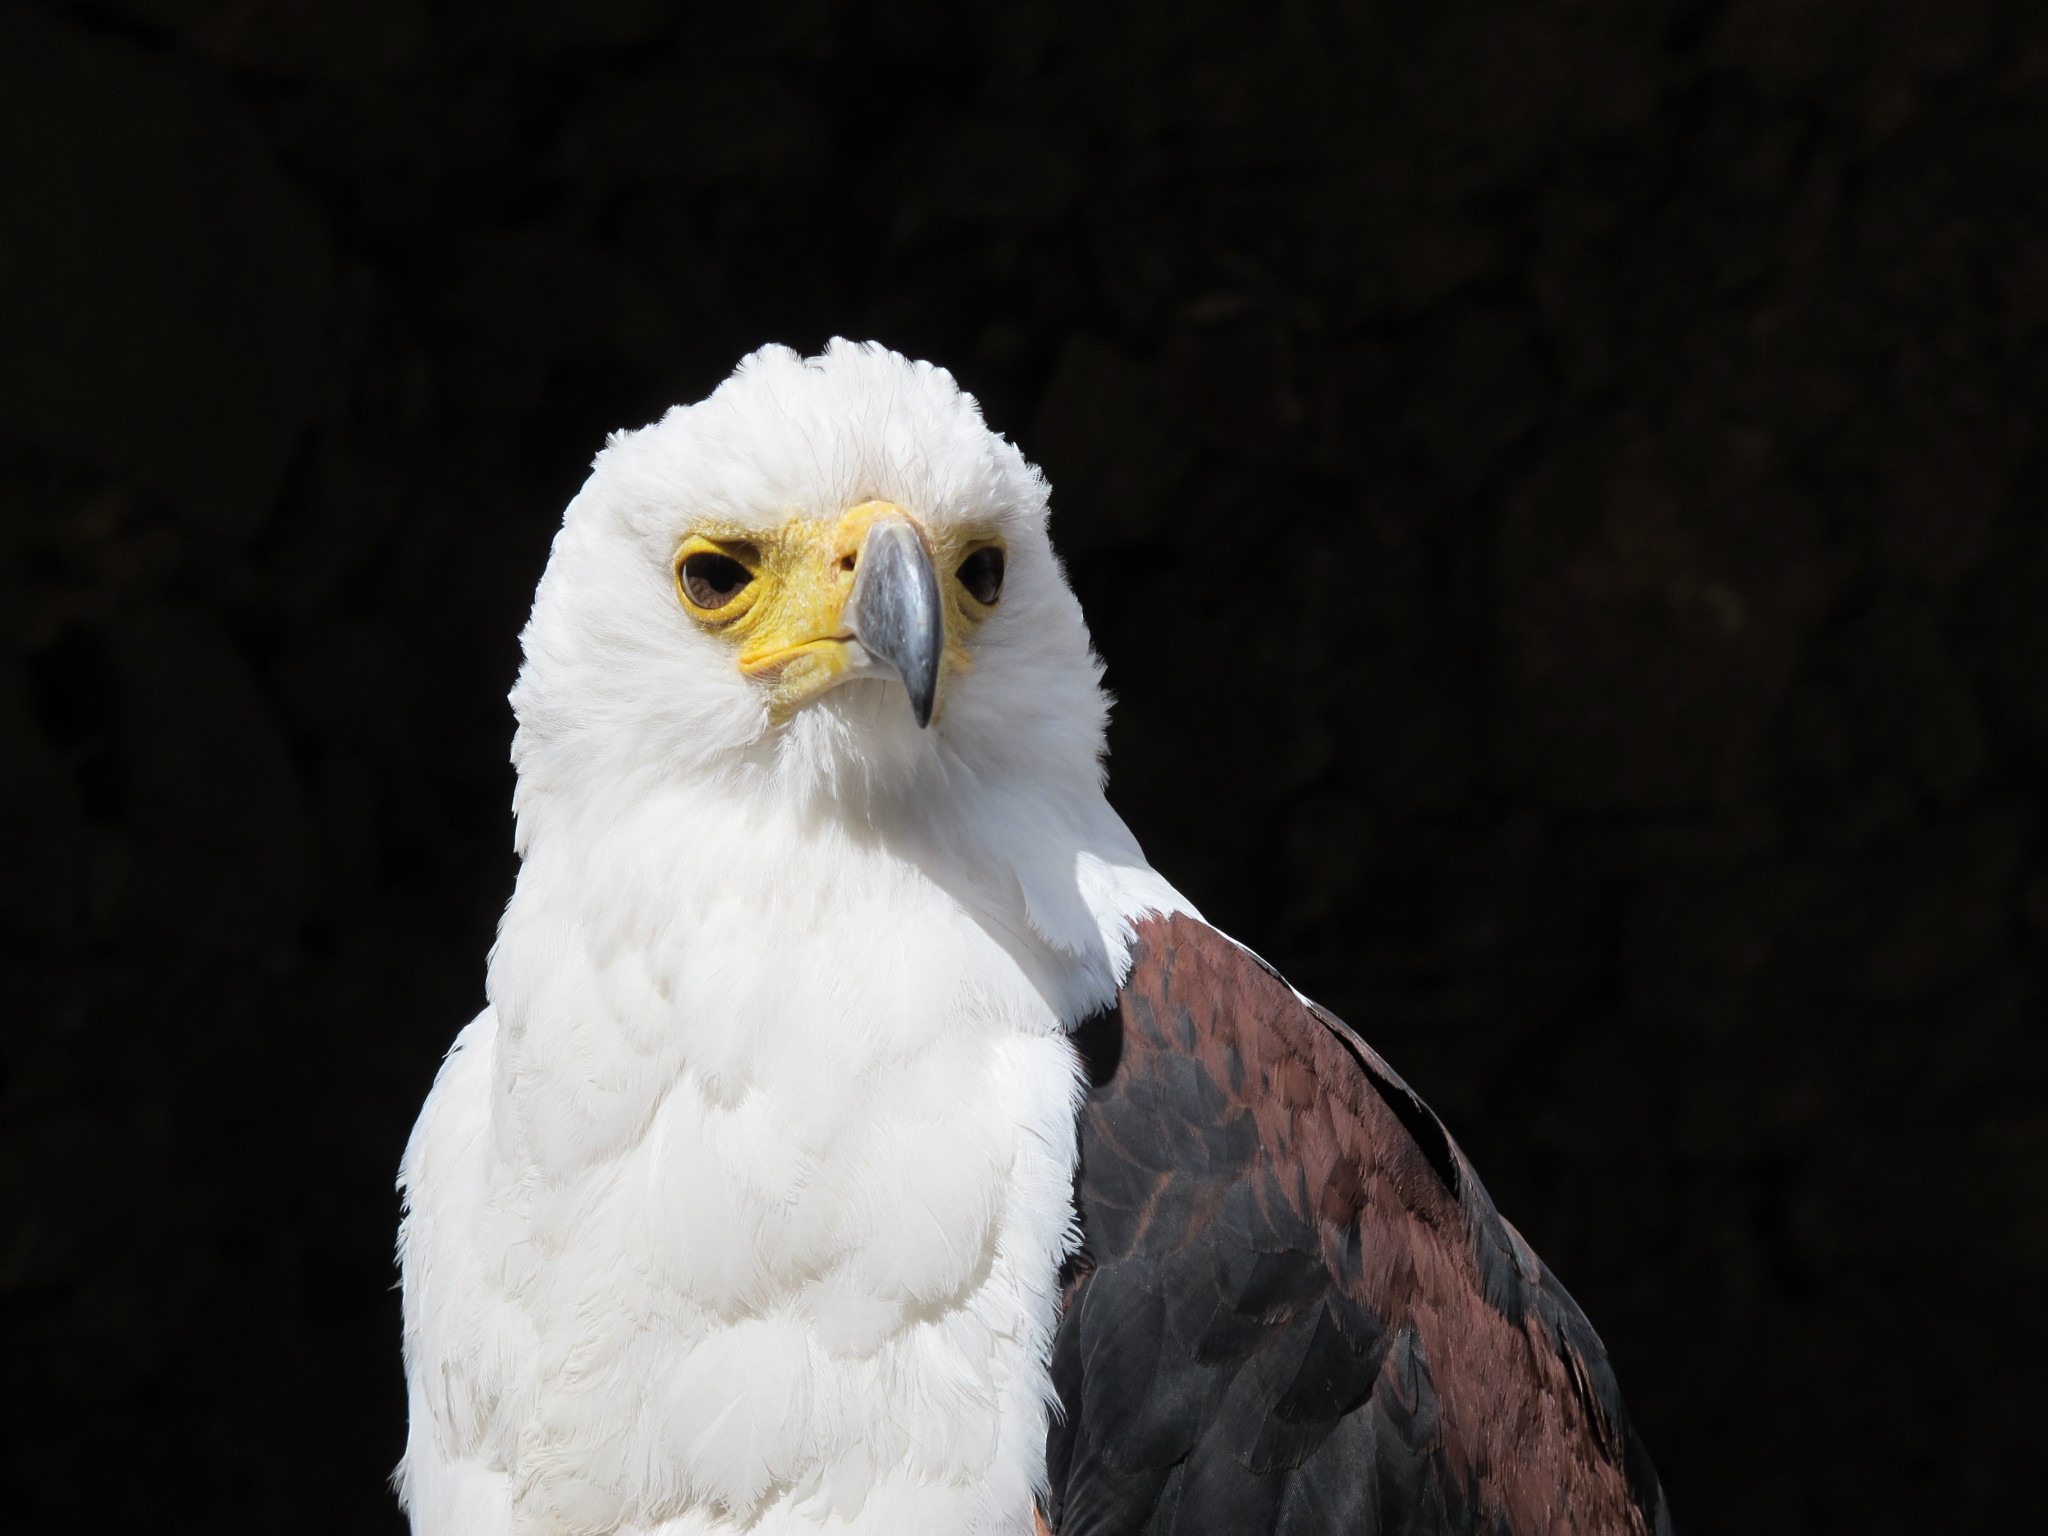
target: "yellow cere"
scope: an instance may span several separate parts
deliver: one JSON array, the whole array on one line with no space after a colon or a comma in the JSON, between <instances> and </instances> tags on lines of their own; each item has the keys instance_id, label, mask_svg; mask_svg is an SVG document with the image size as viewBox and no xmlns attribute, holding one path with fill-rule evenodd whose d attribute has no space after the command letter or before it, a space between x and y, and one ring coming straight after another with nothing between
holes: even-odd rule
<instances>
[{"instance_id":1,"label":"yellow cere","mask_svg":"<svg viewBox=\"0 0 2048 1536\"><path fill-rule=\"evenodd\" d=\"M922 522L888 501L863 501L832 522L797 516L770 530L702 524L680 543L673 562L677 595L685 612L699 625L735 646L739 669L771 690L771 711L778 721L848 677L853 635L843 618L867 534L877 520L893 514L907 518L919 531L932 557L942 597L947 642L941 673L941 699L946 676L972 666L963 642L992 610L972 598L955 574L970 555L1001 541L969 530L934 533ZM745 584L718 557L744 567Z\"/></svg>"}]
</instances>

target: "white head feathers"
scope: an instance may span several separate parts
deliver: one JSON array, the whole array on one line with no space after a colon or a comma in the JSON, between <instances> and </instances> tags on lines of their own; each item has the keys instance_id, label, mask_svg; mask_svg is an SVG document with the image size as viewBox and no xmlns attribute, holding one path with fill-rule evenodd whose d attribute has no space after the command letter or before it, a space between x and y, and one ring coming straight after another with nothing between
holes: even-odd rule
<instances>
[{"instance_id":1,"label":"white head feathers","mask_svg":"<svg viewBox=\"0 0 2048 1536\"><path fill-rule=\"evenodd\" d=\"M836 340L815 359L775 345L754 353L703 403L673 408L655 426L614 435L567 512L522 641L527 658L513 693L520 849L528 855L554 825L576 826L579 840L617 811L672 791L782 805L797 814L839 820L850 835L889 841L941 882L1002 885L1021 895L1030 930L1067 954L1088 954L1089 993L1106 997L1123 954L1119 923L1105 935L1091 885L1151 876L1129 834L1101 796L1106 699L1083 619L1047 537L1047 483L1013 445L986 427L977 404L946 371L874 345ZM970 668L951 680L941 717L920 731L895 681L846 682L778 724L760 688L681 609L671 573L678 545L700 521L765 530L799 517L824 522L871 498L893 502L934 531L970 518L999 528L1009 553L1001 604L971 638Z\"/></svg>"},{"instance_id":2,"label":"white head feathers","mask_svg":"<svg viewBox=\"0 0 2048 1536\"><path fill-rule=\"evenodd\" d=\"M1046 535L1047 484L1014 446L987 428L976 403L945 371L872 345L835 341L816 359L773 346L753 354L703 403L673 408L655 426L614 435L567 513L523 639L527 660L514 694L522 822L542 809L539 802L618 775L677 780L750 779L753 790L860 803L909 797L925 805L951 781L1096 795L1106 708L1083 620ZM725 647L693 625L676 599L671 571L678 544L699 520L764 529L797 517L827 522L870 498L892 502L935 529L968 516L1000 526L1010 557L1001 606L975 634L972 671L952 685L942 719L921 733L904 708L901 686L872 680L843 685L777 727L759 686L736 670Z\"/></svg>"}]
</instances>

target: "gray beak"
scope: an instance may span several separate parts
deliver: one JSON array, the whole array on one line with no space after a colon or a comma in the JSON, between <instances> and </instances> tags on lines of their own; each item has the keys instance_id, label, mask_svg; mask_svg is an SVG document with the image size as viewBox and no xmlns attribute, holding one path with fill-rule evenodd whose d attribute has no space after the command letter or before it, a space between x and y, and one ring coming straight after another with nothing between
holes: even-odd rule
<instances>
[{"instance_id":1,"label":"gray beak","mask_svg":"<svg viewBox=\"0 0 2048 1536\"><path fill-rule=\"evenodd\" d=\"M847 605L852 630L867 654L894 667L907 689L914 717L921 728L930 725L945 637L940 588L929 550L917 528L902 516L886 516L872 524L861 551L856 577Z\"/></svg>"}]
</instances>

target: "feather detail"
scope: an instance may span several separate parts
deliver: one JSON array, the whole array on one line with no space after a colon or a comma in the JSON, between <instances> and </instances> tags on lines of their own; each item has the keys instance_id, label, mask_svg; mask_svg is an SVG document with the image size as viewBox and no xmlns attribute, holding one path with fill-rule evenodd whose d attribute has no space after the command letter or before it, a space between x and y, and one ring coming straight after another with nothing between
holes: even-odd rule
<instances>
[{"instance_id":1,"label":"feather detail","mask_svg":"<svg viewBox=\"0 0 2048 1536\"><path fill-rule=\"evenodd\" d=\"M1047 1522L1055 1536L1132 1536L1141 1531L1289 1536L1358 1531L1521 1533L1526 1536L1669 1536L1659 1482L1630 1424L1602 1346L1576 1305L1494 1206L1460 1150L1409 1086L1340 1021L1301 997L1255 955L1186 913L1138 923L1130 974L1117 1005L1076 1031L1092 1087L1081 1116L1076 1198L1082 1233L1056 1339L1053 1372L1062 1403L1049 1434Z\"/></svg>"}]
</instances>

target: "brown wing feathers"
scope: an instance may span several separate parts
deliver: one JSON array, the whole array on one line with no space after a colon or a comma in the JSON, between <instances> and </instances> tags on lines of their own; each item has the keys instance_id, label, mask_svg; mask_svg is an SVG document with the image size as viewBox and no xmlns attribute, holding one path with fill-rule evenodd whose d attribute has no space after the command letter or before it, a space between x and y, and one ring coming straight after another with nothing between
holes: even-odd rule
<instances>
[{"instance_id":1,"label":"brown wing feathers","mask_svg":"<svg viewBox=\"0 0 2048 1536\"><path fill-rule=\"evenodd\" d=\"M1574 1304L1493 1206L1469 1165L1419 1098L1343 1024L1304 1003L1262 963L1200 922L1179 916L1142 924L1119 1006L1075 1031L1094 1085L1081 1115L1076 1198L1084 1235L1055 1342L1053 1376L1063 1409L1049 1433L1047 1521L1056 1536L1465 1532L1667 1532L1657 1479L1631 1430L1598 1339Z\"/></svg>"}]
</instances>

